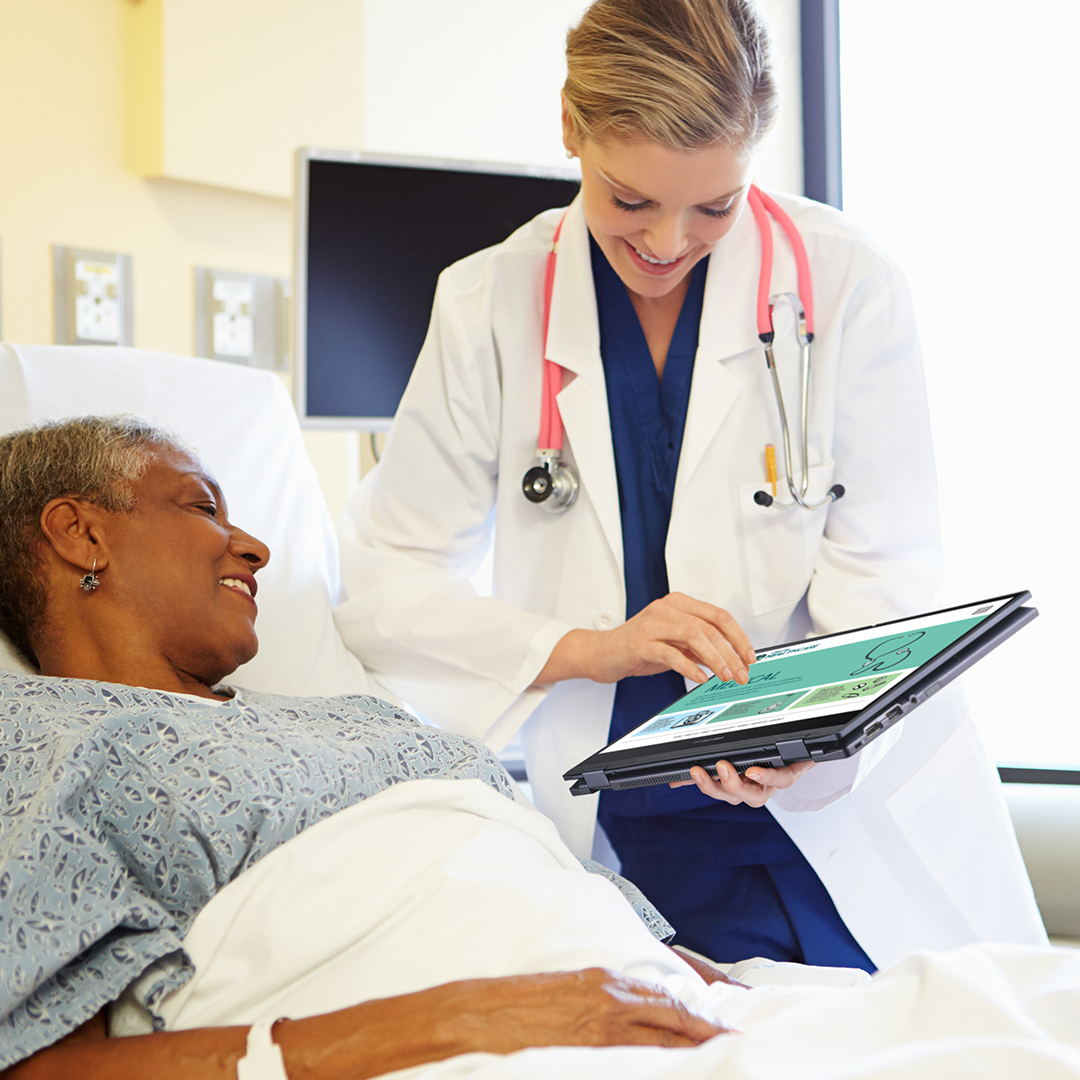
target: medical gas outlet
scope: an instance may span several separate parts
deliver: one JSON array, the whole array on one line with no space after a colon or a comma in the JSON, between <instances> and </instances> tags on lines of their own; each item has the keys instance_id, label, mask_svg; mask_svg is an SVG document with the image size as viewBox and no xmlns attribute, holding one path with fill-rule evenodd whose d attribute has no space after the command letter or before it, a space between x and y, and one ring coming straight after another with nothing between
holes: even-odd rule
<instances>
[{"instance_id":1,"label":"medical gas outlet","mask_svg":"<svg viewBox=\"0 0 1080 1080\"><path fill-rule=\"evenodd\" d=\"M288 282L284 279L195 267L196 354L203 357L280 371L287 368L287 314Z\"/></svg>"},{"instance_id":2,"label":"medical gas outlet","mask_svg":"<svg viewBox=\"0 0 1080 1080\"><path fill-rule=\"evenodd\" d=\"M132 274L131 256L53 245L54 286L54 329L56 344L90 344L131 345L133 341Z\"/></svg>"}]
</instances>

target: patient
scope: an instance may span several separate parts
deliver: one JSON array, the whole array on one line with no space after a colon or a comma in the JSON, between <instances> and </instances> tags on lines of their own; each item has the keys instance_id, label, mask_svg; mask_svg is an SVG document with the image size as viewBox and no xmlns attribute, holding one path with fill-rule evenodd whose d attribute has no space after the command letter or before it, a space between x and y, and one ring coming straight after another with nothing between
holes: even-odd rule
<instances>
[{"instance_id":1,"label":"patient","mask_svg":"<svg viewBox=\"0 0 1080 1080\"><path fill-rule=\"evenodd\" d=\"M136 420L88 418L35 428L0 439L0 626L43 676L0 675L0 957L0 1067L4 1077L232 1077L245 1051L246 1028L232 1025L110 1039L107 1010L142 974L138 1004L160 1030L164 1004L195 972L183 944L197 916L224 887L309 827L409 780L468 781L488 798L514 799L511 783L494 756L479 743L427 727L372 698L290 699L231 689L220 682L256 653L256 574L270 557L265 545L229 523L222 493L199 461L165 434ZM365 1077L474 1050L504 1053L528 1046L642 1044L691 1047L723 1031L655 986L591 968L452 982L275 1025L289 1077ZM629 883L618 883L658 938L670 930Z\"/></svg>"}]
</instances>

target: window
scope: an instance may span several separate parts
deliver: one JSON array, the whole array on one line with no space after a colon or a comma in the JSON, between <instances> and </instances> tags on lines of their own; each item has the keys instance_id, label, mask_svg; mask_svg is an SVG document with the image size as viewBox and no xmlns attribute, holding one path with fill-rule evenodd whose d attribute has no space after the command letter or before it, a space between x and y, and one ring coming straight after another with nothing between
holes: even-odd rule
<instances>
[{"instance_id":1,"label":"window","mask_svg":"<svg viewBox=\"0 0 1080 1080\"><path fill-rule=\"evenodd\" d=\"M974 714L992 755L1001 761L1080 762L1080 705L1072 682L1080 676L1080 643L1076 615L1080 600L1080 502L1074 495L1080 376L1080 206L1073 194L1077 165L1073 134L1080 97L1074 46L1080 38L1080 6L1073 0L1034 0L1023 6L988 0L839 0L844 209L898 261L910 279L920 326L934 427L947 572L942 603L960 602L1019 588L1030 589L1042 616L965 677Z\"/></svg>"}]
</instances>

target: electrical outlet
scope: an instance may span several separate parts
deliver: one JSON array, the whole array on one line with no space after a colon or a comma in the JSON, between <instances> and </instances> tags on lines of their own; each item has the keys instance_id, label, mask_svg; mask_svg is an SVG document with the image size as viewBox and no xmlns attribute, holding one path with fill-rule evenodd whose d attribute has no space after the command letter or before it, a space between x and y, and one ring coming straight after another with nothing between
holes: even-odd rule
<instances>
[{"instance_id":1,"label":"electrical outlet","mask_svg":"<svg viewBox=\"0 0 1080 1080\"><path fill-rule=\"evenodd\" d=\"M125 255L84 250L54 245L53 250L55 296L55 339L58 344L111 344L128 345L132 343L131 258Z\"/></svg>"},{"instance_id":2,"label":"electrical outlet","mask_svg":"<svg viewBox=\"0 0 1080 1080\"><path fill-rule=\"evenodd\" d=\"M288 282L282 279L195 267L196 325L196 353L200 356L279 371L286 371L287 313Z\"/></svg>"}]
</instances>

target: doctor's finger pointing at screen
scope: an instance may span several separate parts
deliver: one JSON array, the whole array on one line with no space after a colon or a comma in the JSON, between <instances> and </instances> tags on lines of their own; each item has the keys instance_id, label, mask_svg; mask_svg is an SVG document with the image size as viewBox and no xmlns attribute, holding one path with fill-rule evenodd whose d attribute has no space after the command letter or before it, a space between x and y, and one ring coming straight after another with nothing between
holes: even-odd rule
<instances>
[{"instance_id":1,"label":"doctor's finger pointing at screen","mask_svg":"<svg viewBox=\"0 0 1080 1080\"><path fill-rule=\"evenodd\" d=\"M933 458L919 348L907 287L895 264L837 211L798 197L761 191L753 183L759 148L778 110L766 26L752 0L596 0L569 34L561 113L565 148L581 162L581 193L568 208L545 212L498 244L456 263L441 274L427 337L378 466L361 484L342 517L342 563L348 599L336 612L342 636L378 679L434 722L502 747L520 729L534 798L580 857L593 852L598 819L626 874L675 926L677 942L719 960L748 956L876 968L921 947L943 948L975 940L1044 940L1021 864L1002 812L997 782L958 697L945 692L906 721L898 738L879 740L847 762L722 774L676 789L652 786L572 799L561 773L664 708L709 673L745 684L758 647L930 610L941 573ZM494 542L493 596L477 596L467 578ZM985 834L974 855L963 833L942 823L974 814Z\"/></svg>"}]
</instances>

